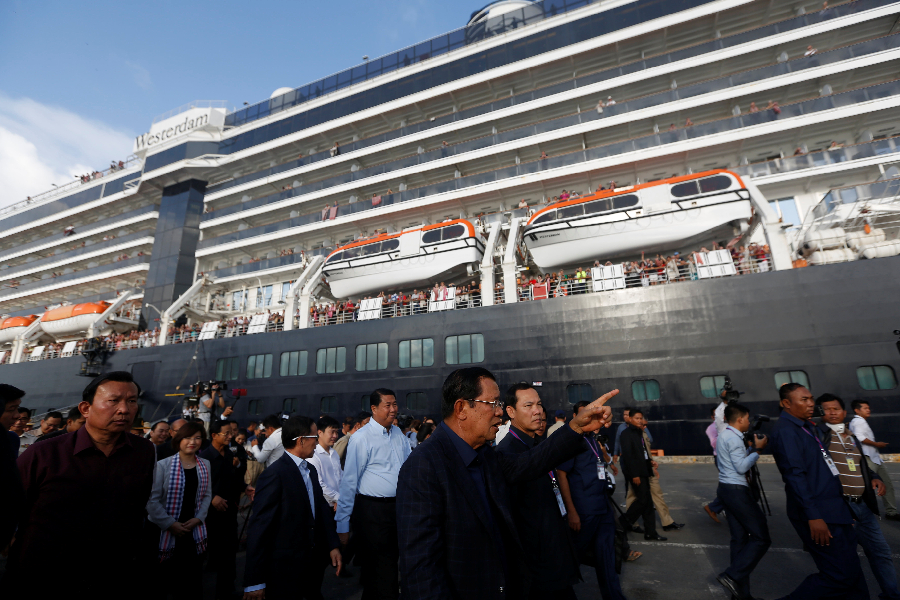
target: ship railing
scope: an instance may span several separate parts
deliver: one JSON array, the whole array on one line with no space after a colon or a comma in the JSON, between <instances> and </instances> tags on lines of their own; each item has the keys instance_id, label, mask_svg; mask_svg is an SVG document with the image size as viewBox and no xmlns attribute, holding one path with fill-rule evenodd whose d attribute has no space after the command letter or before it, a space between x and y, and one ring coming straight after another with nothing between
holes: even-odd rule
<instances>
[{"instance_id":1,"label":"ship railing","mask_svg":"<svg viewBox=\"0 0 900 600\"><path fill-rule=\"evenodd\" d=\"M308 317L308 327L318 327L356 322L365 320L395 318L427 314L431 312L442 312L448 310L463 310L482 306L480 292L458 292L451 306L443 305L440 311L435 310L428 299L424 298L392 301L388 300L383 303L378 316L366 315L360 315L359 306L355 305L348 309L338 304L324 304L315 308Z\"/></svg>"},{"instance_id":2,"label":"ship railing","mask_svg":"<svg viewBox=\"0 0 900 600\"><path fill-rule=\"evenodd\" d=\"M261 333L282 332L284 328L282 319L276 320L272 319L257 328L250 324L236 323L232 320L222 320L216 328L210 331L192 331L180 332L166 336L167 344L189 343L214 339L230 338Z\"/></svg>"}]
</instances>

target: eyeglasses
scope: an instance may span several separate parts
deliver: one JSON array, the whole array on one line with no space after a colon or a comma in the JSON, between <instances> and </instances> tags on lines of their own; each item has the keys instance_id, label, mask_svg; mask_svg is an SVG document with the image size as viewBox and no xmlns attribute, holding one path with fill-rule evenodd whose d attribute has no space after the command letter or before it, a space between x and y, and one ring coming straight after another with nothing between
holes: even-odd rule
<instances>
[{"instance_id":1,"label":"eyeglasses","mask_svg":"<svg viewBox=\"0 0 900 600\"><path fill-rule=\"evenodd\" d=\"M290 440L291 441L295 441L298 439L318 439L318 436L314 435L307 435L305 436L298 436Z\"/></svg>"},{"instance_id":2,"label":"eyeglasses","mask_svg":"<svg viewBox=\"0 0 900 600\"><path fill-rule=\"evenodd\" d=\"M493 402L482 400L475 399L471 399L471 401L483 403L491 405L494 410L500 409L501 411L503 408L503 401L499 400Z\"/></svg>"}]
</instances>

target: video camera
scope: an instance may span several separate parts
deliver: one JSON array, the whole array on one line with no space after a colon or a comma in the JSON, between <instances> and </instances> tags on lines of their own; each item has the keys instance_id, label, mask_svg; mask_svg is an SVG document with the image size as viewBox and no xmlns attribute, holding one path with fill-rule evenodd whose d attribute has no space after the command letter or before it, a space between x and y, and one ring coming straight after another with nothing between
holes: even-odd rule
<instances>
[{"instance_id":1,"label":"video camera","mask_svg":"<svg viewBox=\"0 0 900 600\"><path fill-rule=\"evenodd\" d=\"M755 442L755 436L759 431L763 423L770 422L770 416L759 414L752 418L750 428L744 435L745 443L749 444Z\"/></svg>"},{"instance_id":2,"label":"video camera","mask_svg":"<svg viewBox=\"0 0 900 600\"><path fill-rule=\"evenodd\" d=\"M734 389L733 384L729 376L726 375L723 386L722 397L723 401L729 404L734 404L738 402L739 398L743 393Z\"/></svg>"},{"instance_id":3,"label":"video camera","mask_svg":"<svg viewBox=\"0 0 900 600\"><path fill-rule=\"evenodd\" d=\"M191 386L192 395L198 398L208 394L211 395L213 391L223 392L228 390L228 385L226 381L219 381L211 380L206 382L199 381Z\"/></svg>"}]
</instances>

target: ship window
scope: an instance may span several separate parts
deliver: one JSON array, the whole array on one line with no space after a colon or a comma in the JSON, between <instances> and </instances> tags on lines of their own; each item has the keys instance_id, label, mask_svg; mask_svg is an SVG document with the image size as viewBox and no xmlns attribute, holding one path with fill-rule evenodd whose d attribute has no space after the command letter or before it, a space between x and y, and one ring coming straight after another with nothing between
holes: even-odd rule
<instances>
[{"instance_id":1,"label":"ship window","mask_svg":"<svg viewBox=\"0 0 900 600\"><path fill-rule=\"evenodd\" d=\"M387 252L395 250L399 247L399 239L392 239L382 242L381 248L381 252Z\"/></svg>"},{"instance_id":2,"label":"ship window","mask_svg":"<svg viewBox=\"0 0 900 600\"><path fill-rule=\"evenodd\" d=\"M700 378L700 384L701 394L706 398L718 398L725 384L725 375L717 375L715 376L705 376Z\"/></svg>"},{"instance_id":3,"label":"ship window","mask_svg":"<svg viewBox=\"0 0 900 600\"><path fill-rule=\"evenodd\" d=\"M291 352L282 352L280 362L280 376L292 376L305 375L307 371L308 351L291 351Z\"/></svg>"},{"instance_id":4,"label":"ship window","mask_svg":"<svg viewBox=\"0 0 900 600\"><path fill-rule=\"evenodd\" d=\"M585 213L588 214L603 212L610 210L610 199L604 199L587 203L584 205Z\"/></svg>"},{"instance_id":5,"label":"ship window","mask_svg":"<svg viewBox=\"0 0 900 600\"><path fill-rule=\"evenodd\" d=\"M252 399L254 400L249 400L248 405L248 414L253 415L257 415L261 414L262 410L262 401L259 399Z\"/></svg>"},{"instance_id":6,"label":"ship window","mask_svg":"<svg viewBox=\"0 0 900 600\"><path fill-rule=\"evenodd\" d=\"M215 379L218 381L233 381L238 379L239 375L239 357L219 358L216 364L216 375Z\"/></svg>"},{"instance_id":7,"label":"ship window","mask_svg":"<svg viewBox=\"0 0 900 600\"><path fill-rule=\"evenodd\" d=\"M592 388L591 384L581 383L574 383L567 386L566 391L568 402L573 405L581 401L591 402L594 400Z\"/></svg>"},{"instance_id":8,"label":"ship window","mask_svg":"<svg viewBox=\"0 0 900 600\"><path fill-rule=\"evenodd\" d=\"M385 342L384 343L370 344L358 345L356 348L356 371L371 371L387 369L388 363L388 346Z\"/></svg>"},{"instance_id":9,"label":"ship window","mask_svg":"<svg viewBox=\"0 0 900 600\"><path fill-rule=\"evenodd\" d=\"M584 214L584 209L582 204L578 204L573 206L569 206L562 208L558 209L558 215L560 219L569 218L580 216Z\"/></svg>"},{"instance_id":10,"label":"ship window","mask_svg":"<svg viewBox=\"0 0 900 600\"><path fill-rule=\"evenodd\" d=\"M634 401L656 401L660 399L660 389L658 381L651 379L646 380L632 381L632 393Z\"/></svg>"},{"instance_id":11,"label":"ship window","mask_svg":"<svg viewBox=\"0 0 900 600\"><path fill-rule=\"evenodd\" d=\"M534 225L547 222L552 221L556 219L556 210L551 210L542 214L536 218L532 224Z\"/></svg>"},{"instance_id":12,"label":"ship window","mask_svg":"<svg viewBox=\"0 0 900 600\"><path fill-rule=\"evenodd\" d=\"M672 186L671 192L674 197L686 197L696 195L699 193L697 183L696 181L689 181Z\"/></svg>"},{"instance_id":13,"label":"ship window","mask_svg":"<svg viewBox=\"0 0 900 600\"><path fill-rule=\"evenodd\" d=\"M441 229L435 229L425 232L422 237L422 244L428 244L437 243L441 241Z\"/></svg>"},{"instance_id":14,"label":"ship window","mask_svg":"<svg viewBox=\"0 0 900 600\"><path fill-rule=\"evenodd\" d=\"M343 258L346 260L358 257L359 255L359 247L355 247L351 248L343 250Z\"/></svg>"},{"instance_id":15,"label":"ship window","mask_svg":"<svg viewBox=\"0 0 900 600\"><path fill-rule=\"evenodd\" d=\"M859 385L865 390L888 390L897 388L897 382L894 370L889 366L883 365L881 366L868 366L857 368L857 374Z\"/></svg>"},{"instance_id":16,"label":"ship window","mask_svg":"<svg viewBox=\"0 0 900 600\"><path fill-rule=\"evenodd\" d=\"M464 225L460 224L458 224L448 227L442 228L443 236L443 240L451 240L460 237L465 233L466 229Z\"/></svg>"},{"instance_id":17,"label":"ship window","mask_svg":"<svg viewBox=\"0 0 900 600\"><path fill-rule=\"evenodd\" d=\"M731 178L725 175L718 175L711 177L705 178L699 181L700 189L700 193L708 193L727 189L731 186L732 182Z\"/></svg>"},{"instance_id":18,"label":"ship window","mask_svg":"<svg viewBox=\"0 0 900 600\"><path fill-rule=\"evenodd\" d=\"M338 252L328 258L327 263L331 263L340 261L343 257L343 252Z\"/></svg>"},{"instance_id":19,"label":"ship window","mask_svg":"<svg viewBox=\"0 0 900 600\"><path fill-rule=\"evenodd\" d=\"M282 301L287 299L290 288L294 282L282 282L281 295L280 297Z\"/></svg>"},{"instance_id":20,"label":"ship window","mask_svg":"<svg viewBox=\"0 0 900 600\"><path fill-rule=\"evenodd\" d=\"M368 413L371 409L371 395L367 394L361 396L360 410Z\"/></svg>"},{"instance_id":21,"label":"ship window","mask_svg":"<svg viewBox=\"0 0 900 600\"><path fill-rule=\"evenodd\" d=\"M246 375L248 379L265 378L271 377L272 367L272 354L250 355L247 360L247 373Z\"/></svg>"},{"instance_id":22,"label":"ship window","mask_svg":"<svg viewBox=\"0 0 900 600\"><path fill-rule=\"evenodd\" d=\"M448 336L445 340L445 359L447 364L466 364L479 363L484 361L484 343L482 334L466 334L468 335Z\"/></svg>"},{"instance_id":23,"label":"ship window","mask_svg":"<svg viewBox=\"0 0 900 600\"><path fill-rule=\"evenodd\" d=\"M366 256L378 253L381 247L381 242L367 245L361 247L361 256Z\"/></svg>"},{"instance_id":24,"label":"ship window","mask_svg":"<svg viewBox=\"0 0 900 600\"><path fill-rule=\"evenodd\" d=\"M788 383L798 383L805 387L810 388L808 377L804 371L784 371L775 373L775 384L777 389Z\"/></svg>"},{"instance_id":25,"label":"ship window","mask_svg":"<svg viewBox=\"0 0 900 600\"><path fill-rule=\"evenodd\" d=\"M283 400L282 414L287 415L294 413L299 411L300 407L300 403L298 398L287 398Z\"/></svg>"},{"instance_id":26,"label":"ship window","mask_svg":"<svg viewBox=\"0 0 900 600\"><path fill-rule=\"evenodd\" d=\"M399 364L400 368L412 368L433 366L434 362L434 346L433 339L429 338L403 341L399 342Z\"/></svg>"},{"instance_id":27,"label":"ship window","mask_svg":"<svg viewBox=\"0 0 900 600\"><path fill-rule=\"evenodd\" d=\"M337 400L336 396L322 396L320 404L320 412L325 413L333 413L337 411Z\"/></svg>"},{"instance_id":28,"label":"ship window","mask_svg":"<svg viewBox=\"0 0 900 600\"><path fill-rule=\"evenodd\" d=\"M317 351L316 370L317 374L336 373L340 373L345 371L346 361L346 347L334 347L330 348L322 348Z\"/></svg>"},{"instance_id":29,"label":"ship window","mask_svg":"<svg viewBox=\"0 0 900 600\"><path fill-rule=\"evenodd\" d=\"M612 199L613 209L621 209L637 205L639 201L638 195L629 194L631 195L618 196Z\"/></svg>"},{"instance_id":30,"label":"ship window","mask_svg":"<svg viewBox=\"0 0 900 600\"><path fill-rule=\"evenodd\" d=\"M406 395L407 410L423 411L427 409L427 395L423 392L411 392Z\"/></svg>"}]
</instances>

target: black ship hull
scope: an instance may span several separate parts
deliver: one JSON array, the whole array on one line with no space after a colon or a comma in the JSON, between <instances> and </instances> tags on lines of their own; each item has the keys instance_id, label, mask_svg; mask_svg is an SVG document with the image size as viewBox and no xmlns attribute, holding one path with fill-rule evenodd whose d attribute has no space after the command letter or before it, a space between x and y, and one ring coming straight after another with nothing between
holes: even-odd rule
<instances>
[{"instance_id":1,"label":"black ship hull","mask_svg":"<svg viewBox=\"0 0 900 600\"><path fill-rule=\"evenodd\" d=\"M214 379L217 359L236 356L241 364L239 378L228 385L248 391L235 405L235 416L241 421L283 411L285 399L297 399L300 413L317 417L323 395L336 397L335 417L359 412L363 396L379 386L395 389L403 412L440 418L440 385L454 366L445 362L444 339L448 336L478 333L484 335L484 366L496 375L501 388L518 381L541 382L540 393L548 409L569 409L567 385L590 384L594 397L616 387L621 393L611 403L616 409L637 403L646 409L656 444L670 454L707 454L711 451L704 434L714 400L701 395L700 377L728 374L753 412L778 416L775 372L805 371L814 394L833 393L847 399L867 398L877 419L878 437L900 447L899 390L863 391L856 376L859 366L886 365L900 371L900 356L893 331L900 328L900 256L868 261L682 283L514 304L114 352L107 359L103 371L130 370L144 389L142 415L148 421L180 413L184 395L192 383ZM78 375L83 358L77 357L0 366L0 380L26 390L24 405L39 412L76 404L87 381ZM434 366L399 369L398 341L423 338L434 339ZM357 372L353 359L357 344L388 343L388 369ZM344 373L316 374L316 350L337 345L347 348L347 369ZM279 376L280 353L306 349L309 358L306 376ZM247 356L272 354L272 377L260 379L246 379ZM660 398L655 401L636 401L632 393L632 381L650 379L659 382ZM410 392L425 392L427 403L410 411L404 399ZM249 400L259 400L255 414L248 414Z\"/></svg>"}]
</instances>

